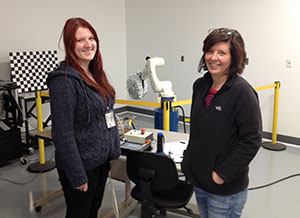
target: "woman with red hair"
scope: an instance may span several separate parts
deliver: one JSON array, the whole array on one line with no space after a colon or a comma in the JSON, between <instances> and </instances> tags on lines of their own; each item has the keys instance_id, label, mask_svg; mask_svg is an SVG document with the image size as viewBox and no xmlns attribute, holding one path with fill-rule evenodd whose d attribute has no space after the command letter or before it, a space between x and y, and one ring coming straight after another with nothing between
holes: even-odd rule
<instances>
[{"instance_id":1,"label":"woman with red hair","mask_svg":"<svg viewBox=\"0 0 300 218\"><path fill-rule=\"evenodd\" d=\"M71 18L66 21L62 34L65 50L65 60L61 62L57 69L48 74L47 82L50 93L50 100L52 123L52 136L55 147L55 160L60 182L63 190L67 207L66 218L96 218L99 209L101 205L105 186L110 166L110 160L117 159L120 154L120 145L118 129L116 125L113 106L115 97L115 90L110 84L103 69L102 59L99 48L99 40L95 29L85 20L81 18Z\"/></svg>"}]
</instances>

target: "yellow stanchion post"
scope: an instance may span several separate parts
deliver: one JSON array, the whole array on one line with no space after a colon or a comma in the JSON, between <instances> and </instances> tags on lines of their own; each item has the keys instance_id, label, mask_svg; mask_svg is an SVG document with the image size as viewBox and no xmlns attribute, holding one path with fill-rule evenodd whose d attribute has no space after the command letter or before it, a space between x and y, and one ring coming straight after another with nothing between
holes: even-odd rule
<instances>
[{"instance_id":1,"label":"yellow stanchion post","mask_svg":"<svg viewBox=\"0 0 300 218\"><path fill-rule=\"evenodd\" d=\"M275 83L276 87L275 85L274 103L273 122L272 138L272 142L263 142L262 145L265 148L271 150L277 151L281 151L286 149L286 146L283 144L277 142L277 132L278 114L279 96L280 83L281 82L277 81Z\"/></svg>"},{"instance_id":2,"label":"yellow stanchion post","mask_svg":"<svg viewBox=\"0 0 300 218\"><path fill-rule=\"evenodd\" d=\"M36 173L45 172L55 168L55 162L51 160L46 162L45 159L45 153L44 144L44 140L40 138L38 138L39 155L40 161L38 162L33 163L28 166L28 171ZM42 111L42 106L41 91L36 91L36 108L37 122L38 132L43 132L43 128Z\"/></svg>"},{"instance_id":3,"label":"yellow stanchion post","mask_svg":"<svg viewBox=\"0 0 300 218\"><path fill-rule=\"evenodd\" d=\"M130 119L127 121L129 122L129 126L132 127L132 120Z\"/></svg>"},{"instance_id":4,"label":"yellow stanchion post","mask_svg":"<svg viewBox=\"0 0 300 218\"><path fill-rule=\"evenodd\" d=\"M42 104L41 95L40 91L37 91L36 94L36 104L37 118L37 122L38 132L43 132L43 128L42 111ZM45 157L44 140L39 138L38 139L39 154L40 160L40 164L44 164L45 162Z\"/></svg>"},{"instance_id":5,"label":"yellow stanchion post","mask_svg":"<svg viewBox=\"0 0 300 218\"><path fill-rule=\"evenodd\" d=\"M169 131L170 127L170 101L164 101L163 104L163 130Z\"/></svg>"}]
</instances>

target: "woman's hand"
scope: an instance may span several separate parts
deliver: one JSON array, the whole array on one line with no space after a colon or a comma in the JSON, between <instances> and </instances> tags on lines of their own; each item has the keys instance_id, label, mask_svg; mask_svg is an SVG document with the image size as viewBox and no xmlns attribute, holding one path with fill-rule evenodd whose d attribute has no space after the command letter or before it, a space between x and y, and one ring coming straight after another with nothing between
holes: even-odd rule
<instances>
[{"instance_id":1,"label":"woman's hand","mask_svg":"<svg viewBox=\"0 0 300 218\"><path fill-rule=\"evenodd\" d=\"M224 180L214 171L212 173L212 179L215 183L220 185L224 184Z\"/></svg>"},{"instance_id":2,"label":"woman's hand","mask_svg":"<svg viewBox=\"0 0 300 218\"><path fill-rule=\"evenodd\" d=\"M75 188L77 189L77 190L86 192L88 189L88 183L86 183L83 185Z\"/></svg>"}]
</instances>

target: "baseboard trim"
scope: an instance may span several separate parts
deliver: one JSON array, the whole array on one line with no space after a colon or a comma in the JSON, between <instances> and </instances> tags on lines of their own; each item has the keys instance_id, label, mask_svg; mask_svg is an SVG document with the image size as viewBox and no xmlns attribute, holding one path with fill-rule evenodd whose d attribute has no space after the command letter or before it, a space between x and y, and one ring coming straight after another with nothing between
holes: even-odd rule
<instances>
[{"instance_id":1,"label":"baseboard trim","mask_svg":"<svg viewBox=\"0 0 300 218\"><path fill-rule=\"evenodd\" d=\"M277 135L277 141L280 142L287 143L300 146L300 138L289 136L278 134ZM263 132L263 138L272 140L272 133L268 132Z\"/></svg>"},{"instance_id":2,"label":"baseboard trim","mask_svg":"<svg viewBox=\"0 0 300 218\"><path fill-rule=\"evenodd\" d=\"M118 108L116 109L116 113L127 112L125 111L138 113L146 115L153 116L155 115L155 112L152 110L141 108L134 107L130 106L123 106L125 107ZM300 138L289 136L285 135L277 134L277 141L284 143L287 143L300 146ZM265 139L272 140L272 133L263 131L263 138ZM179 117L179 121L183 122L183 118L180 114ZM185 117L188 118L190 117Z\"/></svg>"},{"instance_id":3,"label":"baseboard trim","mask_svg":"<svg viewBox=\"0 0 300 218\"><path fill-rule=\"evenodd\" d=\"M128 106L124 106L122 107L116 108L115 110L116 114L122 113L128 111Z\"/></svg>"}]
</instances>

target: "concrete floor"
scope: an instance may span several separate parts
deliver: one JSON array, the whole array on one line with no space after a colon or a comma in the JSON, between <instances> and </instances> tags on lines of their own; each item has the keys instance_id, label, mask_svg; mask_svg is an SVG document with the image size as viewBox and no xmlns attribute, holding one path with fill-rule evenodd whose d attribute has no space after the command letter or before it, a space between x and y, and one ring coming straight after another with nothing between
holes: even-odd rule
<instances>
[{"instance_id":1,"label":"concrete floor","mask_svg":"<svg viewBox=\"0 0 300 218\"><path fill-rule=\"evenodd\" d=\"M62 218L65 214L64 196L60 196L46 203L40 212L36 212L34 206L34 202L42 197L59 189L60 185L58 179L57 174L55 169L45 173L37 174L28 172L27 167L33 163L39 161L39 154L37 150L34 154L26 157L28 161L27 165L22 165L18 159L12 161L7 165L0 168L0 218ZM299 197L300 195L300 177L298 176L283 181L274 185L261 189L249 191L248 199L243 214L242 218L295 218L300 217ZM294 174L300 173L300 147L288 145L286 150L278 152L268 150L261 148L250 167L250 188L266 184ZM153 119L150 117L138 115L134 123L137 128L153 128ZM102 210L103 214L112 209L111 190L108 186L104 197ZM118 202L124 201L124 184L114 181ZM48 160L53 156L54 146L50 145L45 147L46 160ZM133 218L140 217L140 208L138 205L128 217ZM170 213L168 217L177 218L183 217ZM194 196L190 202L195 203ZM182 131L182 126L179 130Z\"/></svg>"}]
</instances>

